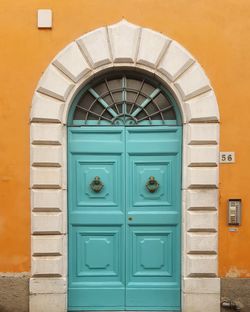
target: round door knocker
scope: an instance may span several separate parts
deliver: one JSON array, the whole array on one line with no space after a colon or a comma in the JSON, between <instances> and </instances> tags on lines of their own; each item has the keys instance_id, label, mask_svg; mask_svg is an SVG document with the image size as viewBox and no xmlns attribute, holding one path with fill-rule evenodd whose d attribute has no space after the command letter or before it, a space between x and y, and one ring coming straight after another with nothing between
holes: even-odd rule
<instances>
[{"instance_id":1,"label":"round door knocker","mask_svg":"<svg viewBox=\"0 0 250 312\"><path fill-rule=\"evenodd\" d=\"M98 176L96 176L91 183L90 186L93 191L97 193L100 192L104 185L100 179L100 177Z\"/></svg>"},{"instance_id":2,"label":"round door knocker","mask_svg":"<svg viewBox=\"0 0 250 312\"><path fill-rule=\"evenodd\" d=\"M154 193L159 188L159 184L156 179L152 176L150 176L149 179L146 184L146 188L147 188L149 192Z\"/></svg>"}]
</instances>

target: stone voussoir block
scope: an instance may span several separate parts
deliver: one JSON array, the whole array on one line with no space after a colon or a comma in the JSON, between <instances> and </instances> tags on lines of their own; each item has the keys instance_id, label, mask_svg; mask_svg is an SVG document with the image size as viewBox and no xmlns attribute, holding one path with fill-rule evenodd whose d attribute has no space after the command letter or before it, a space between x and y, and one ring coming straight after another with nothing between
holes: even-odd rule
<instances>
[{"instance_id":1,"label":"stone voussoir block","mask_svg":"<svg viewBox=\"0 0 250 312\"><path fill-rule=\"evenodd\" d=\"M33 212L38 211L62 211L63 209L63 193L65 193L65 191L64 190L54 189L32 189L31 192L31 204Z\"/></svg>"},{"instance_id":2,"label":"stone voussoir block","mask_svg":"<svg viewBox=\"0 0 250 312\"><path fill-rule=\"evenodd\" d=\"M218 166L219 156L219 154L218 145L212 145L208 146L202 145L197 145L191 146L191 145L187 147L187 154L186 165L190 167L214 167Z\"/></svg>"},{"instance_id":3,"label":"stone voussoir block","mask_svg":"<svg viewBox=\"0 0 250 312\"><path fill-rule=\"evenodd\" d=\"M108 31L110 40L113 59L114 63L121 62L119 63L128 62L134 62L136 54L138 47L138 42L140 31L140 27L127 22L126 20L122 20L122 21L116 24L112 25L108 27ZM123 39L126 38L126 40Z\"/></svg>"},{"instance_id":4,"label":"stone voussoir block","mask_svg":"<svg viewBox=\"0 0 250 312\"><path fill-rule=\"evenodd\" d=\"M197 189L193 190L189 189L184 191L185 200L186 210L217 210L218 208L218 190L216 189Z\"/></svg>"},{"instance_id":5,"label":"stone voussoir block","mask_svg":"<svg viewBox=\"0 0 250 312\"><path fill-rule=\"evenodd\" d=\"M189 277L196 276L207 276L205 277L212 276L217 276L217 255L187 255L187 261L186 265L187 271L187 276L191 276Z\"/></svg>"},{"instance_id":6,"label":"stone voussoir block","mask_svg":"<svg viewBox=\"0 0 250 312\"><path fill-rule=\"evenodd\" d=\"M56 146L36 145L32 145L31 148L31 162L32 166L37 166L37 167L41 166L50 167L61 167L62 165L62 146Z\"/></svg>"},{"instance_id":7,"label":"stone voussoir block","mask_svg":"<svg viewBox=\"0 0 250 312\"><path fill-rule=\"evenodd\" d=\"M62 276L63 270L63 260L62 256L44 256L34 257L33 255L32 260L32 276L50 276L48 275L55 276Z\"/></svg>"},{"instance_id":8,"label":"stone voussoir block","mask_svg":"<svg viewBox=\"0 0 250 312\"><path fill-rule=\"evenodd\" d=\"M37 90L38 91L47 95L63 101L67 101L66 100L70 92L74 85L69 79L65 78L63 74L58 70L51 65L50 65L43 75L40 81L39 82Z\"/></svg>"},{"instance_id":9,"label":"stone voussoir block","mask_svg":"<svg viewBox=\"0 0 250 312\"><path fill-rule=\"evenodd\" d=\"M63 216L61 212L49 212L51 213L45 212L33 212L32 215L32 222L31 231L33 235L37 235L42 234L42 235L49 234L63 234Z\"/></svg>"},{"instance_id":10,"label":"stone voussoir block","mask_svg":"<svg viewBox=\"0 0 250 312\"><path fill-rule=\"evenodd\" d=\"M62 188L62 170L61 168L53 167L31 167L31 188L38 189L57 189Z\"/></svg>"},{"instance_id":11,"label":"stone voussoir block","mask_svg":"<svg viewBox=\"0 0 250 312\"><path fill-rule=\"evenodd\" d=\"M187 137L187 144L192 145L215 145L219 144L219 124L217 123L211 123L203 124L205 123L200 124L191 123L184 125L186 133Z\"/></svg>"},{"instance_id":12,"label":"stone voussoir block","mask_svg":"<svg viewBox=\"0 0 250 312\"><path fill-rule=\"evenodd\" d=\"M79 46L74 42L73 42L57 55L53 62L53 64L66 74L69 78L73 80L75 83L79 81L82 77L88 73L91 69L79 48Z\"/></svg>"},{"instance_id":13,"label":"stone voussoir block","mask_svg":"<svg viewBox=\"0 0 250 312\"><path fill-rule=\"evenodd\" d=\"M170 39L163 35L152 30L143 28L141 32L141 36L140 41L138 53L136 62L139 64L142 64L151 68L155 69L157 66L167 47L170 42Z\"/></svg>"},{"instance_id":14,"label":"stone voussoir block","mask_svg":"<svg viewBox=\"0 0 250 312\"><path fill-rule=\"evenodd\" d=\"M32 242L31 240L32 246L32 255L35 256L40 256L55 255L60 256L58 255L63 255L63 242L64 236L62 235L34 235L36 236L32 236Z\"/></svg>"},{"instance_id":15,"label":"stone voussoir block","mask_svg":"<svg viewBox=\"0 0 250 312\"><path fill-rule=\"evenodd\" d=\"M95 68L99 66L107 64L112 63L112 57L111 55L108 41L107 30L104 26L88 33L81 37L77 39L77 44L78 42L79 46L83 52L86 56L93 68Z\"/></svg>"},{"instance_id":16,"label":"stone voussoir block","mask_svg":"<svg viewBox=\"0 0 250 312\"><path fill-rule=\"evenodd\" d=\"M184 189L193 188L217 188L218 186L218 168L216 167L188 167L186 175L186 179L183 181Z\"/></svg>"},{"instance_id":17,"label":"stone voussoir block","mask_svg":"<svg viewBox=\"0 0 250 312\"><path fill-rule=\"evenodd\" d=\"M218 223L217 218L218 220L218 215L217 211L187 211L186 214L186 227L187 231L191 231L195 232L199 231L199 232L203 231L204 232L216 232L218 227Z\"/></svg>"},{"instance_id":18,"label":"stone voussoir block","mask_svg":"<svg viewBox=\"0 0 250 312\"><path fill-rule=\"evenodd\" d=\"M219 122L219 114L217 101L215 95L213 91L209 91L185 102L186 109L187 113L187 121L191 123L194 122Z\"/></svg>"},{"instance_id":19,"label":"stone voussoir block","mask_svg":"<svg viewBox=\"0 0 250 312\"><path fill-rule=\"evenodd\" d=\"M169 45L167 49L167 51L160 62L158 69L161 73L167 76L170 80L171 81L175 81L179 75L180 76L194 61L193 58L188 51L187 51L176 42L172 41Z\"/></svg>"},{"instance_id":20,"label":"stone voussoir block","mask_svg":"<svg viewBox=\"0 0 250 312\"><path fill-rule=\"evenodd\" d=\"M211 89L210 83L204 72L201 67L198 63L195 63L182 74L174 83L176 87L179 91L181 95L183 100L187 100L192 98L205 92Z\"/></svg>"},{"instance_id":21,"label":"stone voussoir block","mask_svg":"<svg viewBox=\"0 0 250 312\"><path fill-rule=\"evenodd\" d=\"M62 114L64 106L63 102L51 97L42 94L37 92L35 92L32 102L31 118L31 122L35 122L60 123L62 118Z\"/></svg>"},{"instance_id":22,"label":"stone voussoir block","mask_svg":"<svg viewBox=\"0 0 250 312\"><path fill-rule=\"evenodd\" d=\"M31 144L38 145L61 145L62 141L62 134L63 136L62 130L63 126L61 124L41 123L32 123L31 126Z\"/></svg>"},{"instance_id":23,"label":"stone voussoir block","mask_svg":"<svg viewBox=\"0 0 250 312\"><path fill-rule=\"evenodd\" d=\"M192 232L194 233L187 233L186 244L186 252L191 254L194 253L205 253L216 254L217 252L217 243L218 237L217 233L196 233Z\"/></svg>"}]
</instances>

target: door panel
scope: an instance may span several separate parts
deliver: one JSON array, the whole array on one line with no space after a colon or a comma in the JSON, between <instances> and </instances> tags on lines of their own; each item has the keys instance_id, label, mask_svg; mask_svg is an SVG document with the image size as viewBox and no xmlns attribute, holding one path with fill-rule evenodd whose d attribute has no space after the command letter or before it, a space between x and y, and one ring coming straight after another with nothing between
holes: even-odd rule
<instances>
[{"instance_id":1,"label":"door panel","mask_svg":"<svg viewBox=\"0 0 250 312\"><path fill-rule=\"evenodd\" d=\"M116 277L114 280L121 282L121 274L120 270L121 266L121 243L121 228L108 226L103 227L97 226L99 227L90 226L82 227L74 226L73 232L76 238L75 253L79 255L77 263L76 273L76 277L86 277L83 281L92 281L99 280L99 277L109 276L110 277ZM93 277L97 277L97 279L91 278ZM97 255L102 255L101 257Z\"/></svg>"},{"instance_id":2,"label":"door panel","mask_svg":"<svg viewBox=\"0 0 250 312\"><path fill-rule=\"evenodd\" d=\"M150 276L168 277L173 275L172 269L173 237L173 233L172 229L166 229L166 227L159 227L153 231L152 227L136 227L130 226L131 235L131 252L134 256L130 258L133 260L131 274L131 281L133 281L133 277L152 277ZM153 249L154 253L151 253ZM135 281L138 279L134 279Z\"/></svg>"},{"instance_id":3,"label":"door panel","mask_svg":"<svg viewBox=\"0 0 250 312\"><path fill-rule=\"evenodd\" d=\"M124 157L124 128L113 127L102 128L93 127L89 128L69 128L69 189L68 193L69 201L69 311L112 308L121 309L125 306L124 288L125 268L125 229L124 225L125 217L125 199L124 192L125 184L123 179L125 166ZM91 182L98 176L103 184L101 191L97 192L91 188Z\"/></svg>"},{"instance_id":4,"label":"door panel","mask_svg":"<svg viewBox=\"0 0 250 312\"><path fill-rule=\"evenodd\" d=\"M180 215L180 140L181 134L180 129L160 127L134 128L126 128L127 186L127 212L128 218L126 236L127 247L126 276L126 310L147 309L178 310L180 306L180 235L179 231ZM151 192L147 189L146 185L152 175L158 183L158 187L155 192Z\"/></svg>"},{"instance_id":5,"label":"door panel","mask_svg":"<svg viewBox=\"0 0 250 312\"><path fill-rule=\"evenodd\" d=\"M69 156L68 189L69 217L69 311L96 310L178 310L180 306L180 210L181 127L94 127L69 128L68 136ZM104 185L100 192L95 192L91 187L91 183L95 177L99 177ZM146 185L152 175L158 183L158 189L154 192L150 192Z\"/></svg>"}]
</instances>

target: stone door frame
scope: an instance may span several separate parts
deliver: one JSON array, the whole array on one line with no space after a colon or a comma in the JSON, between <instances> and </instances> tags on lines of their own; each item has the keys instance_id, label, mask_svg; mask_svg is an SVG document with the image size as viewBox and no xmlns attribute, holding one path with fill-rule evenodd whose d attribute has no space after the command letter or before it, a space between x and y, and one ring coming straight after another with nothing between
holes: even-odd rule
<instances>
[{"instance_id":1,"label":"stone door frame","mask_svg":"<svg viewBox=\"0 0 250 312\"><path fill-rule=\"evenodd\" d=\"M31 124L31 218L32 264L30 284L30 312L49 311L53 305L53 312L67 312L67 158L67 118L70 106L75 96L86 83L100 73L117 68L143 71L159 80L171 90L179 106L183 122L182 204L182 312L199 312L201 307L208 312L216 312L220 310L220 280L217 276L218 256L217 258L218 195L219 113L215 94L205 73L194 57L175 41L155 31L137 26L122 20L121 22L89 32L68 45L54 58L42 76L34 93L30 120Z\"/></svg>"}]
</instances>

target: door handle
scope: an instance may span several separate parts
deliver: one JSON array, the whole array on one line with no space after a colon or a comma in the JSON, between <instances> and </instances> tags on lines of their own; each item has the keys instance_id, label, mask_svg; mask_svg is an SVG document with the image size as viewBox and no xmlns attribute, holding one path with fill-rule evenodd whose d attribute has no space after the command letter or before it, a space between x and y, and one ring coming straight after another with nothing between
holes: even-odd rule
<instances>
[{"instance_id":1,"label":"door handle","mask_svg":"<svg viewBox=\"0 0 250 312\"><path fill-rule=\"evenodd\" d=\"M99 176L96 176L91 183L90 186L93 191L97 193L100 192L104 185L101 180Z\"/></svg>"},{"instance_id":2,"label":"door handle","mask_svg":"<svg viewBox=\"0 0 250 312\"><path fill-rule=\"evenodd\" d=\"M150 176L146 184L146 188L147 188L149 192L154 193L159 188L159 184L156 179L152 176Z\"/></svg>"}]
</instances>

